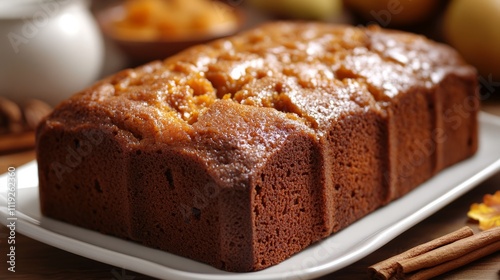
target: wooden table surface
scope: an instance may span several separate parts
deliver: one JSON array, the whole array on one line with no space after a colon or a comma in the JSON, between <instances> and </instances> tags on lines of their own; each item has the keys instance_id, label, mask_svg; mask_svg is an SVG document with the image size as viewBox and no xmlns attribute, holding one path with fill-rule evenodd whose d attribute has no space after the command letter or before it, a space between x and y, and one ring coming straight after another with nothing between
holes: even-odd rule
<instances>
[{"instance_id":1,"label":"wooden table surface","mask_svg":"<svg viewBox=\"0 0 500 280\"><path fill-rule=\"evenodd\" d=\"M76 255L45 244L24 236L20 233L16 233L16 273L7 272L6 255L7 228L3 226L0 229L0 279L109 279L126 280L152 279L133 271L128 271ZM467 219L466 214L471 204L482 200L483 195L489 193L491 194L500 189L500 172L479 185L475 188L444 208L400 235L387 244L361 260L332 274L320 278L321 280L332 279L369 279L365 269L370 265L406 250L417 245L448 233L466 225L472 226L476 231L478 227ZM500 251L461 268L443 275L440 279L500 279ZM18 166L33 159L35 154L31 150L15 154L0 156L0 169L2 173L6 171L8 166ZM485 101L482 109L500 116L500 98L495 97Z\"/></svg>"}]
</instances>

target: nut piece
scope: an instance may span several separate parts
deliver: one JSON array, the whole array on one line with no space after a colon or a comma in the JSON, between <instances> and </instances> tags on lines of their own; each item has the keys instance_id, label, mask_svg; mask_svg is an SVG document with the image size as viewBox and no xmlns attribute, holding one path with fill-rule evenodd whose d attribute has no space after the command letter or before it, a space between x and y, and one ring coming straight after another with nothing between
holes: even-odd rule
<instances>
[{"instance_id":1,"label":"nut piece","mask_svg":"<svg viewBox=\"0 0 500 280\"><path fill-rule=\"evenodd\" d=\"M3 134L13 132L21 132L23 129L23 116L20 107L14 102L0 96L0 134Z\"/></svg>"},{"instance_id":2,"label":"nut piece","mask_svg":"<svg viewBox=\"0 0 500 280\"><path fill-rule=\"evenodd\" d=\"M31 99L24 103L23 109L24 119L26 123L27 129L34 130L40 121L48 115L52 110L50 106L44 102L39 100Z\"/></svg>"}]
</instances>

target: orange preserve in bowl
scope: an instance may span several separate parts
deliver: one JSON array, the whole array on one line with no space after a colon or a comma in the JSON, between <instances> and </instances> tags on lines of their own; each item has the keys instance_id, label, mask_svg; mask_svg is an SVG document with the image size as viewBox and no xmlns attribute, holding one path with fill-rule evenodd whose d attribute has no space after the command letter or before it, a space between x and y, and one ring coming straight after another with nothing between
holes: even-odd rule
<instances>
[{"instance_id":1,"label":"orange preserve in bowl","mask_svg":"<svg viewBox=\"0 0 500 280\"><path fill-rule=\"evenodd\" d=\"M121 14L109 27L114 36L122 39L139 40L184 40L189 38L215 36L219 34L224 34L230 32L238 27L238 17L231 7L221 2L206 0L127 0L122 7Z\"/></svg>"}]
</instances>

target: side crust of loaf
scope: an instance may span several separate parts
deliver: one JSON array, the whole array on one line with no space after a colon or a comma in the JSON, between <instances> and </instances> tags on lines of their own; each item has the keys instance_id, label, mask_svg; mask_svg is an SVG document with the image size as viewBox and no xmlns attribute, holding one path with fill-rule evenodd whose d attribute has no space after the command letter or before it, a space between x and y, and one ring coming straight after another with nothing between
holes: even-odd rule
<instances>
[{"instance_id":1,"label":"side crust of loaf","mask_svg":"<svg viewBox=\"0 0 500 280\"><path fill-rule=\"evenodd\" d=\"M37 133L37 151L41 211L46 216L184 256L229 271L239 272L260 270L279 263L312 244L344 228L378 208L404 195L445 168L473 155L478 147L477 133L478 89L475 70L464 63L454 50L416 35L373 28L361 28L313 23L279 22L265 25L237 36L190 49L166 60L123 71L99 82L59 105L39 127Z\"/></svg>"}]
</instances>

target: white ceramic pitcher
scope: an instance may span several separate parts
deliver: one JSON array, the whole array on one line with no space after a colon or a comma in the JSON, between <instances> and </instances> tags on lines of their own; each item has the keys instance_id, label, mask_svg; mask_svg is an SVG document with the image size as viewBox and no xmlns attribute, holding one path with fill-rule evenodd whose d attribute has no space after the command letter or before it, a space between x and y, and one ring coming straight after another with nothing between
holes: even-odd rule
<instances>
[{"instance_id":1,"label":"white ceramic pitcher","mask_svg":"<svg viewBox=\"0 0 500 280\"><path fill-rule=\"evenodd\" d=\"M100 74L104 53L103 40L99 29L89 9L88 1L79 0L0 0L0 95L18 102L31 98L36 98L54 105L93 82Z\"/></svg>"}]
</instances>

